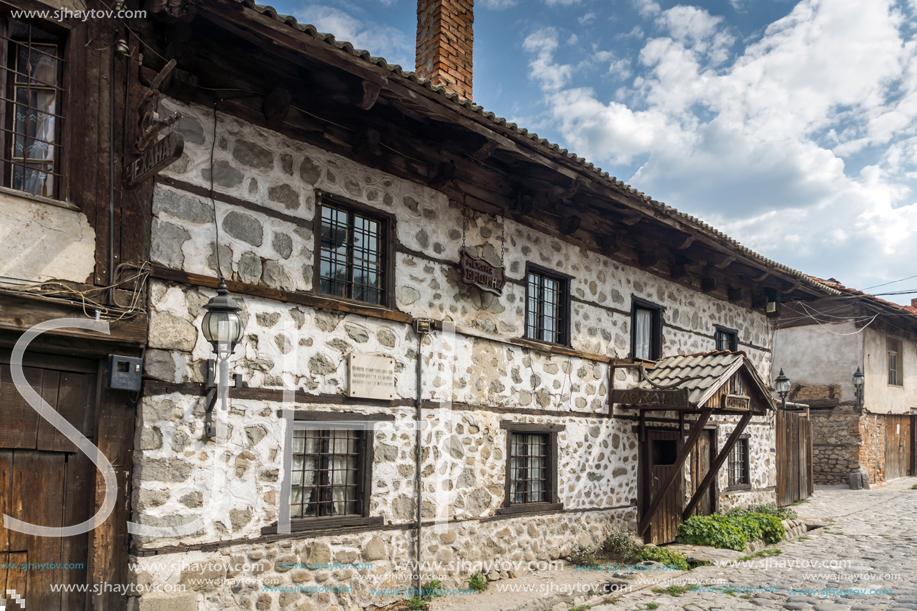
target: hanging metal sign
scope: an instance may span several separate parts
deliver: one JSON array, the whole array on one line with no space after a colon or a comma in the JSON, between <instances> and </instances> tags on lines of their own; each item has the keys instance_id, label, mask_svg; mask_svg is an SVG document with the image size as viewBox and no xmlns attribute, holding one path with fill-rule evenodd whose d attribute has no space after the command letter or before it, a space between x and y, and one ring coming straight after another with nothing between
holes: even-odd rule
<instances>
[{"instance_id":1,"label":"hanging metal sign","mask_svg":"<svg viewBox=\"0 0 917 611\"><path fill-rule=\"evenodd\" d=\"M127 188L132 188L150 176L159 172L181 157L184 145L184 140L181 133L173 131L140 154L127 168L125 179Z\"/></svg>"},{"instance_id":2,"label":"hanging metal sign","mask_svg":"<svg viewBox=\"0 0 917 611\"><path fill-rule=\"evenodd\" d=\"M475 286L483 290L497 294L501 294L505 284L504 267L496 266L483 259L473 258L463 251L461 254L460 266L462 273L462 281L467 284Z\"/></svg>"},{"instance_id":3,"label":"hanging metal sign","mask_svg":"<svg viewBox=\"0 0 917 611\"><path fill-rule=\"evenodd\" d=\"M660 407L683 408L688 407L688 389L628 389L626 390L612 390L611 402L634 407Z\"/></svg>"}]
</instances>

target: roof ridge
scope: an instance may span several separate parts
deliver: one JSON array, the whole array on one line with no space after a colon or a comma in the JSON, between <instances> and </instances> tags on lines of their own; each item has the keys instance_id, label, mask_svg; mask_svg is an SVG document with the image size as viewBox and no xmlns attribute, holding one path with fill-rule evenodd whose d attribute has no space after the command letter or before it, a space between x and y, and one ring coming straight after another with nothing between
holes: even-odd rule
<instances>
[{"instance_id":1,"label":"roof ridge","mask_svg":"<svg viewBox=\"0 0 917 611\"><path fill-rule=\"evenodd\" d=\"M388 70L397 75L420 85L506 129L519 136L525 137L565 157L579 166L585 171L589 171L627 193L640 199L648 206L684 222L691 224L721 240L734 249L767 267L773 268L830 294L837 290L821 282L817 282L810 276L766 257L754 251L693 215L687 214L654 199L611 175L592 163L561 147L497 115L445 88L419 76L414 72L403 69L400 65L387 63L384 58L374 57L367 51L354 48L352 43L337 41L333 35L319 32L315 26L308 24L299 24L294 16L280 14L271 6L257 4L252 0L232 0L242 5L290 26L363 60Z\"/></svg>"}]
</instances>

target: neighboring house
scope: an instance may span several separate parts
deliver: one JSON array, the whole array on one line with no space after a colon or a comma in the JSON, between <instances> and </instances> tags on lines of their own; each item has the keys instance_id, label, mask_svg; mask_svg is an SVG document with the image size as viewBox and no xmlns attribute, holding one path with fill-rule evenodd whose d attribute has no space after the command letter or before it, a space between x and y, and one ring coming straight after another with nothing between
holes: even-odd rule
<instances>
[{"instance_id":1,"label":"neighboring house","mask_svg":"<svg viewBox=\"0 0 917 611\"><path fill-rule=\"evenodd\" d=\"M644 531L649 540L669 541L687 501L692 465L683 451L693 422L707 420L700 475L741 419L749 426L697 509L701 512L775 500L773 413L763 381L771 379L772 316L782 300L811 300L837 292L745 248L701 222L652 200L569 153L473 105L471 99L471 8L460 2L421 2L419 31L423 79L247 0L171 2L172 23L149 21L139 30L150 47L140 73L148 81L172 59L179 61L160 103L163 116L180 111L185 154L154 181L146 385L138 416L133 508L136 522L159 529L133 538L134 579L162 590L142 593L138 608L202 609L243 608L361 609L384 606L404 596L370 594L371 587L410 587L408 562L423 561L423 576L441 576L448 586L462 586L476 569L501 578L507 571L489 563L518 561L515 573L566 556L575 544L598 544L611 529L666 519ZM228 391L228 412L215 403L216 439L207 437L207 362L214 354L198 328L221 274L243 312L243 338L229 362L240 383ZM668 357L702 353L703 394L645 392L611 406L610 393L632 388L667 371ZM655 473L648 460L661 469L683 462L662 510L649 519ZM458 65L440 47L443 23L458 24ZM297 563L349 565L312 571ZM423 423L417 452L416 413ZM418 533L417 495L424 524ZM671 383L688 384L672 370ZM183 594L162 593L183 584Z\"/></svg>"},{"instance_id":2,"label":"neighboring house","mask_svg":"<svg viewBox=\"0 0 917 611\"><path fill-rule=\"evenodd\" d=\"M103 590L93 593L58 589L90 583L126 583L127 575L128 528L134 421L141 372L136 369L136 391L113 390L108 377L109 354L139 357L148 332L143 291L150 232L133 195L122 190L121 159L133 157L138 128L135 113L125 125L124 100L139 104L140 83L129 85L130 60L114 51L113 43L124 34L118 21L85 20L62 9L108 9L100 1L6 0L0 6L0 276L0 506L5 517L47 527L75 526L102 512L102 523L86 532L63 537L30 535L21 527L0 526L0 578L9 610L24 600L30 609L111 609L123 604L124 594ZM26 332L45 322L42 334L32 337L21 363L24 379L48 406L100 450L111 466L108 483L94 464L97 453L78 450L75 435L65 436L36 412L37 400L28 401L16 388L13 348ZM58 11L60 20L45 21L12 15L15 9ZM94 328L76 327L97 317L102 321ZM46 324L61 319L69 319L54 329Z\"/></svg>"},{"instance_id":3,"label":"neighboring house","mask_svg":"<svg viewBox=\"0 0 917 611\"><path fill-rule=\"evenodd\" d=\"M788 399L809 405L814 435L814 474L816 483L828 484L849 483L851 473L865 473L873 484L915 473L914 420L917 411L917 304L902 306L845 286L833 279L819 281L840 294L814 303L784 304L774 344L774 369L783 369L793 385ZM864 383L859 398L853 382L857 370L863 374Z\"/></svg>"}]
</instances>

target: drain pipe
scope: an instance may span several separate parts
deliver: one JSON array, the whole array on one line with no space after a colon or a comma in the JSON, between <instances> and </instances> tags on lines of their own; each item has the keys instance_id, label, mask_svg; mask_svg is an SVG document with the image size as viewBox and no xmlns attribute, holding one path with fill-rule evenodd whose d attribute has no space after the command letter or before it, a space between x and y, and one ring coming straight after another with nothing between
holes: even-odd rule
<instances>
[{"instance_id":1,"label":"drain pipe","mask_svg":"<svg viewBox=\"0 0 917 611\"><path fill-rule=\"evenodd\" d=\"M433 324L432 320L426 319L414 319L413 326L418 338L416 361L416 377L417 391L415 409L415 482L416 512L415 557L414 581L415 595L419 596L422 585L421 570L422 546L422 511L421 507L422 493L422 475L421 471L422 457L421 447L422 439L422 430L423 376L422 350L424 337L431 332Z\"/></svg>"}]
</instances>

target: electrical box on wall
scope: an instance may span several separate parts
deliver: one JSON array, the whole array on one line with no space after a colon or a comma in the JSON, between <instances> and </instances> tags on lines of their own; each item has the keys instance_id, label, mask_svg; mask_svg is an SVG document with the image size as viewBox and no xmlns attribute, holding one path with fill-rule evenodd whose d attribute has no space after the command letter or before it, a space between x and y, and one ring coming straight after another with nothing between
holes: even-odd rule
<instances>
[{"instance_id":1,"label":"electrical box on wall","mask_svg":"<svg viewBox=\"0 0 917 611\"><path fill-rule=\"evenodd\" d=\"M142 380L142 360L139 358L117 355L109 355L108 362L107 388L117 390L140 391Z\"/></svg>"}]
</instances>

